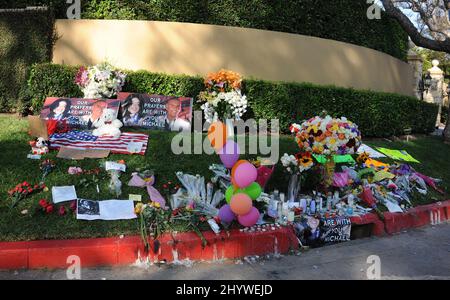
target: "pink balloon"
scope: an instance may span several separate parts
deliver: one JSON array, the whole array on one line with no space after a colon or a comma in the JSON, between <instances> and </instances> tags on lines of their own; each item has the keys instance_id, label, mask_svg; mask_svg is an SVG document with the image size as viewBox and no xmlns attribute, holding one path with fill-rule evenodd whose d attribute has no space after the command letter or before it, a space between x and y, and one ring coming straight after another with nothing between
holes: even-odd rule
<instances>
[{"instance_id":1,"label":"pink balloon","mask_svg":"<svg viewBox=\"0 0 450 300\"><path fill-rule=\"evenodd\" d=\"M226 168L231 169L237 161L238 161L240 152L239 145L233 141L232 140L228 140L222 149L218 151L218 153L222 162Z\"/></svg>"},{"instance_id":2,"label":"pink balloon","mask_svg":"<svg viewBox=\"0 0 450 300\"><path fill-rule=\"evenodd\" d=\"M232 196L230 203L230 207L232 212L237 215L245 215L249 213L253 205L252 200L249 196L243 193L239 193Z\"/></svg>"},{"instance_id":3,"label":"pink balloon","mask_svg":"<svg viewBox=\"0 0 450 300\"><path fill-rule=\"evenodd\" d=\"M260 214L258 210L254 207L252 207L252 208L248 214L244 215L238 216L238 220L241 225L246 227L250 227L256 224L260 217Z\"/></svg>"},{"instance_id":4,"label":"pink balloon","mask_svg":"<svg viewBox=\"0 0 450 300\"><path fill-rule=\"evenodd\" d=\"M247 162L240 164L236 169L234 173L234 183L240 188L244 188L248 186L255 181L256 181L257 177L257 170L254 165L248 162Z\"/></svg>"},{"instance_id":5,"label":"pink balloon","mask_svg":"<svg viewBox=\"0 0 450 300\"><path fill-rule=\"evenodd\" d=\"M220 208L218 215L221 221L225 223L230 223L235 219L235 215L228 204L224 205Z\"/></svg>"}]
</instances>

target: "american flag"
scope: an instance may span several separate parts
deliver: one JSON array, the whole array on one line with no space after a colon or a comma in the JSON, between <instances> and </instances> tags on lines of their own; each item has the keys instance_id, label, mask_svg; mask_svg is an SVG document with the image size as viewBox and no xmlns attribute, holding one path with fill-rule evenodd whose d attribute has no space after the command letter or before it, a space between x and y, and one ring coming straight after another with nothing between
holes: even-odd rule
<instances>
[{"instance_id":1,"label":"american flag","mask_svg":"<svg viewBox=\"0 0 450 300\"><path fill-rule=\"evenodd\" d=\"M49 137L50 145L50 149L58 149L62 146L78 149L92 149L109 150L113 153L120 154L136 154L145 155L148 141L148 135L140 133L129 133L125 132L117 139L105 136L101 137L94 137L97 139L94 139L84 132L85 133L79 135L75 134L67 135L69 134L55 134ZM132 149L138 144L142 143L141 150L134 153Z\"/></svg>"}]
</instances>

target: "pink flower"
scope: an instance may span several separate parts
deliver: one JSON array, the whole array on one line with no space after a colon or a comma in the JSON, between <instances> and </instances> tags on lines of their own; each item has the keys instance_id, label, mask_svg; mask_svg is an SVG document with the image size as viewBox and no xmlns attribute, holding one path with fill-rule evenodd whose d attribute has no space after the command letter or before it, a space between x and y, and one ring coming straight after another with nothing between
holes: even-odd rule
<instances>
[{"instance_id":1,"label":"pink flower","mask_svg":"<svg viewBox=\"0 0 450 300\"><path fill-rule=\"evenodd\" d=\"M68 172L68 174L73 175L81 174L84 171L81 168L77 167L69 167Z\"/></svg>"}]
</instances>

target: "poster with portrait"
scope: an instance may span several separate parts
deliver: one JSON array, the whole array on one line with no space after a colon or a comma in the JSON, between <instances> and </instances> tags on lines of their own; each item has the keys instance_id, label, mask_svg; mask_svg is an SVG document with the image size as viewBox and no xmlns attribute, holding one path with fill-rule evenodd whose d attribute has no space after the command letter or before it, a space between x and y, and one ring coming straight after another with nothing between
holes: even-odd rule
<instances>
[{"instance_id":1,"label":"poster with portrait","mask_svg":"<svg viewBox=\"0 0 450 300\"><path fill-rule=\"evenodd\" d=\"M90 129L94 128L95 123L99 120L105 110L110 109L114 111L117 117L120 105L120 100L114 99L91 99L50 97L45 99L44 107L42 108L40 117L47 120L51 119L60 121L65 120L71 127L78 128Z\"/></svg>"},{"instance_id":2,"label":"poster with portrait","mask_svg":"<svg viewBox=\"0 0 450 300\"><path fill-rule=\"evenodd\" d=\"M190 131L192 122L192 111L193 99L188 97L181 97L143 94L135 93L119 93L118 97L122 102L121 111L123 126L140 127L150 129L156 129L168 131Z\"/></svg>"}]
</instances>

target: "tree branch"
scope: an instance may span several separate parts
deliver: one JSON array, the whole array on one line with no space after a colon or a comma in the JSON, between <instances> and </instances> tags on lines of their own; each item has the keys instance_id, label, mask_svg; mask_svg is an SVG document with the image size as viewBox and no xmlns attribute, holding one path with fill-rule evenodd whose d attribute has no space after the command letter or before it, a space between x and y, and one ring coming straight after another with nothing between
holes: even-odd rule
<instances>
[{"instance_id":1,"label":"tree branch","mask_svg":"<svg viewBox=\"0 0 450 300\"><path fill-rule=\"evenodd\" d=\"M397 20L400 25L407 33L410 37L413 42L418 46L437 51L442 51L450 54L450 40L447 38L442 41L433 40L423 36L417 29L411 21L401 10L396 7L391 0L381 0L387 14ZM448 1L445 2L448 3Z\"/></svg>"}]
</instances>

